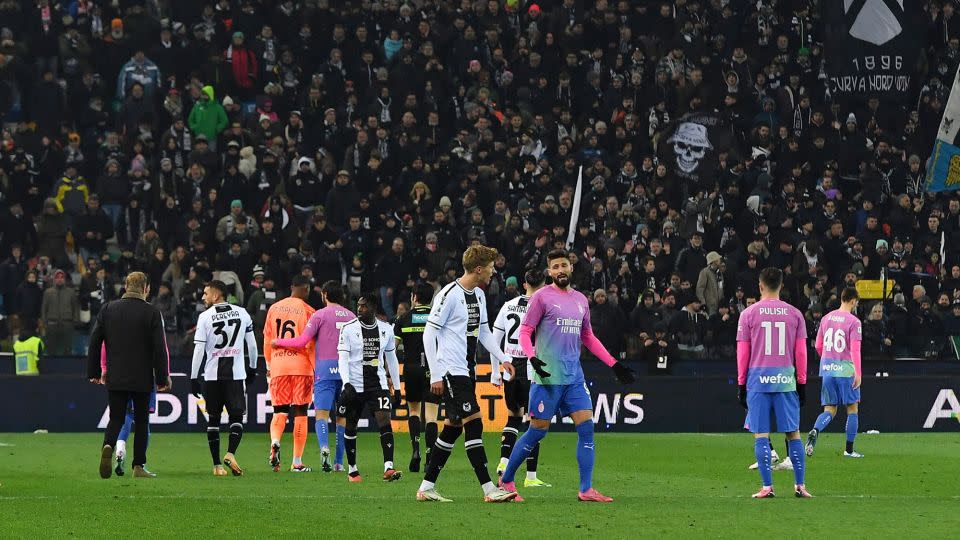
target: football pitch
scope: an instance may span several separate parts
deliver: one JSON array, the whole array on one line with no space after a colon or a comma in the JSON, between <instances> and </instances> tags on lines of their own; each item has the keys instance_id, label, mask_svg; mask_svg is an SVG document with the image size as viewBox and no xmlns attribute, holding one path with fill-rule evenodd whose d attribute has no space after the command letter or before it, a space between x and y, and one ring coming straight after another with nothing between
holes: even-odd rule
<instances>
[{"instance_id":1,"label":"football pitch","mask_svg":"<svg viewBox=\"0 0 960 540\"><path fill-rule=\"evenodd\" d=\"M900 434L860 435L856 448L867 456L859 461L842 457L843 433L822 434L814 457L808 460L807 485L816 498L803 500L792 497L793 472L774 471L776 500L751 500L750 495L759 487L759 475L746 467L754 460L752 438L747 434L598 434L595 486L615 499L614 504L577 503L577 469L574 456L575 434L553 433L543 442L539 477L553 484L552 488L525 489L517 482L525 503L485 504L460 442L438 482L438 490L455 503L419 503L413 498L423 474L407 473L399 482L383 484L378 437L369 431L360 433L358 457L364 482L350 485L344 473L319 473L319 454L312 435L303 461L316 469L310 474L274 473L267 467L268 435L247 434L237 455L246 476L213 478L204 434L154 433L147 466L159 475L156 479L134 479L128 466L126 477L101 480L97 472L101 434L0 434L0 538L76 537L289 538L294 535L399 540L411 538L639 538L643 537L736 538L764 535L831 538L846 537L948 537L957 534L960 467L960 438L955 434ZM407 435L397 433L397 467L405 472L410 453ZM499 436L487 433L485 440L492 471L499 453ZM286 434L283 459L289 467L290 433ZM776 449L783 455L783 441L774 439Z\"/></svg>"}]
</instances>

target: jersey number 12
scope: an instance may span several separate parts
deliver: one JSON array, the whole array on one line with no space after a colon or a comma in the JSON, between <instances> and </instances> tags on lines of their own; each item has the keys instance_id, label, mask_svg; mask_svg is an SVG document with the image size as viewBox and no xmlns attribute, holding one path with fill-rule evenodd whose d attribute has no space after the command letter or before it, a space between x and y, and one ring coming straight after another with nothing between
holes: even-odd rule
<instances>
[{"instance_id":1,"label":"jersey number 12","mask_svg":"<svg viewBox=\"0 0 960 540\"><path fill-rule=\"evenodd\" d=\"M786 354L786 323L781 321L777 322L764 321L760 323L764 333L764 354L769 355L773 355L772 351L774 338L774 329L776 334L776 339L778 346L776 355L783 356Z\"/></svg>"}]
</instances>

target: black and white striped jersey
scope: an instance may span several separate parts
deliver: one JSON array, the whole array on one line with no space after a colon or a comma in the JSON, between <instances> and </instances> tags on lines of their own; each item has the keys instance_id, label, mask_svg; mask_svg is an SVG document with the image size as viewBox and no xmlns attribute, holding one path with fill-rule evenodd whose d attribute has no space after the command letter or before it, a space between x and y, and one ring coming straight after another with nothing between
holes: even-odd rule
<instances>
[{"instance_id":1,"label":"black and white striped jersey","mask_svg":"<svg viewBox=\"0 0 960 540\"><path fill-rule=\"evenodd\" d=\"M191 369L191 378L202 377L205 381L228 380L246 380L246 367L257 368L258 351L252 321L246 309L224 302L212 306L200 314L194 338L195 347Z\"/></svg>"}]
</instances>

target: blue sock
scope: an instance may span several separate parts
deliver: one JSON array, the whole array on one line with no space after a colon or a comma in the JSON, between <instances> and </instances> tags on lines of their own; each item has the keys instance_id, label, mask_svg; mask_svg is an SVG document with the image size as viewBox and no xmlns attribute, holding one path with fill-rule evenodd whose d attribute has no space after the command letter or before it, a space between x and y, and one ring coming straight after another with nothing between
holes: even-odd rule
<instances>
[{"instance_id":1,"label":"blue sock","mask_svg":"<svg viewBox=\"0 0 960 540\"><path fill-rule=\"evenodd\" d=\"M320 449L329 448L329 435L328 420L324 419L317 419L315 422L315 428L318 445Z\"/></svg>"},{"instance_id":2,"label":"blue sock","mask_svg":"<svg viewBox=\"0 0 960 540\"><path fill-rule=\"evenodd\" d=\"M772 471L770 442L768 437L755 438L755 453L763 486L772 486Z\"/></svg>"},{"instance_id":3,"label":"blue sock","mask_svg":"<svg viewBox=\"0 0 960 540\"><path fill-rule=\"evenodd\" d=\"M818 433L824 430L829 424L833 420L833 415L827 411L823 411L818 417L815 423L814 428Z\"/></svg>"},{"instance_id":4,"label":"blue sock","mask_svg":"<svg viewBox=\"0 0 960 540\"><path fill-rule=\"evenodd\" d=\"M132 430L133 422L134 422L133 413L128 411L126 414L125 419L119 434L118 439L126 442L127 441Z\"/></svg>"},{"instance_id":5,"label":"blue sock","mask_svg":"<svg viewBox=\"0 0 960 540\"><path fill-rule=\"evenodd\" d=\"M586 492L592 488L592 477L595 455L594 446L594 423L592 419L578 425L576 428L578 436L577 449L576 453L580 477L580 493Z\"/></svg>"},{"instance_id":6,"label":"blue sock","mask_svg":"<svg viewBox=\"0 0 960 540\"><path fill-rule=\"evenodd\" d=\"M336 429L336 441L335 458L334 463L336 464L343 465L343 462L345 450L344 435L345 431L345 427L337 424Z\"/></svg>"},{"instance_id":7,"label":"blue sock","mask_svg":"<svg viewBox=\"0 0 960 540\"><path fill-rule=\"evenodd\" d=\"M535 428L532 425L520 438L514 446L511 453L508 463L502 478L504 483L513 482L515 474L518 469L524 462L539 442L547 435L548 431Z\"/></svg>"},{"instance_id":8,"label":"blue sock","mask_svg":"<svg viewBox=\"0 0 960 540\"><path fill-rule=\"evenodd\" d=\"M859 418L857 413L847 414L846 431L846 441L852 445L855 439L856 435L858 431L859 423Z\"/></svg>"},{"instance_id":9,"label":"blue sock","mask_svg":"<svg viewBox=\"0 0 960 540\"><path fill-rule=\"evenodd\" d=\"M805 484L805 456L804 445L800 439L791 439L788 444L790 457L792 461L796 484L801 485Z\"/></svg>"}]
</instances>

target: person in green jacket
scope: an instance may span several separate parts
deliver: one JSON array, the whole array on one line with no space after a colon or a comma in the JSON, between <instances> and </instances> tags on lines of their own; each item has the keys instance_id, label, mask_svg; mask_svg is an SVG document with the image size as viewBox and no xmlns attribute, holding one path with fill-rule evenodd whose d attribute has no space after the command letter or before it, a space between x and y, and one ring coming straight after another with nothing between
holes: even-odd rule
<instances>
[{"instance_id":1,"label":"person in green jacket","mask_svg":"<svg viewBox=\"0 0 960 540\"><path fill-rule=\"evenodd\" d=\"M228 120L224 108L215 98L213 86L203 86L200 99L193 107L188 118L188 125L194 135L204 134L208 140L211 152L216 150L216 144L219 134L228 126Z\"/></svg>"}]
</instances>

